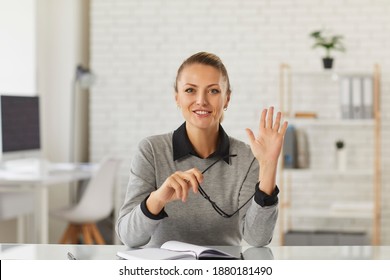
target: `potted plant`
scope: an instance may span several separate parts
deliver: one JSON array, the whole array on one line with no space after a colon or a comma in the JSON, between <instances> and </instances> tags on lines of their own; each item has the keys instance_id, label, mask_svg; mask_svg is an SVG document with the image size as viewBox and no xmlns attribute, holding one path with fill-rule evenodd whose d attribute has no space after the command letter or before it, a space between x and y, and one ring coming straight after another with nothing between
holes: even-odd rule
<instances>
[{"instance_id":1,"label":"potted plant","mask_svg":"<svg viewBox=\"0 0 390 280\"><path fill-rule=\"evenodd\" d=\"M345 171L347 166L347 158L346 153L345 142L342 140L337 140L336 143L336 161L337 167L339 171Z\"/></svg>"},{"instance_id":2,"label":"potted plant","mask_svg":"<svg viewBox=\"0 0 390 280\"><path fill-rule=\"evenodd\" d=\"M310 36L311 37L315 40L315 44L312 46L313 48L322 47L326 50L326 55L323 59L323 64L325 69L331 69L333 64L333 59L331 56L331 50L344 52L345 50L342 40L343 40L343 36L339 35L332 35L326 34L326 32L322 30L318 30L311 33Z\"/></svg>"}]
</instances>

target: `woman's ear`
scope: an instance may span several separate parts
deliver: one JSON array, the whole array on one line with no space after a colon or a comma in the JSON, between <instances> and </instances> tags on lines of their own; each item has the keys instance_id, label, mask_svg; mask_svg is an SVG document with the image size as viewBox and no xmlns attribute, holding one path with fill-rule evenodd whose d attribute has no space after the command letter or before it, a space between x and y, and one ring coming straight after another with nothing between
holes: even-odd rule
<instances>
[{"instance_id":1,"label":"woman's ear","mask_svg":"<svg viewBox=\"0 0 390 280\"><path fill-rule=\"evenodd\" d=\"M227 109L228 105L230 101L230 98L231 94L227 94L226 101L224 105L224 109Z\"/></svg>"},{"instance_id":2,"label":"woman's ear","mask_svg":"<svg viewBox=\"0 0 390 280\"><path fill-rule=\"evenodd\" d=\"M179 105L179 101L178 94L176 91L174 95L175 95L175 101L178 107Z\"/></svg>"}]
</instances>

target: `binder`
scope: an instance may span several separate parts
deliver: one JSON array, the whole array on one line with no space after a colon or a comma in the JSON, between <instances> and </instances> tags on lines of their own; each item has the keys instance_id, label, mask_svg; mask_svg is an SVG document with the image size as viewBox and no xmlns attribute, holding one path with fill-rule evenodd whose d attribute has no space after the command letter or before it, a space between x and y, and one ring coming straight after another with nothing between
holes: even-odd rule
<instances>
[{"instance_id":1,"label":"binder","mask_svg":"<svg viewBox=\"0 0 390 280\"><path fill-rule=\"evenodd\" d=\"M285 138L284 136L283 156L284 162L283 160L284 166L284 168L288 169L297 168L297 143L295 127L291 125L289 125L286 131Z\"/></svg>"},{"instance_id":2,"label":"binder","mask_svg":"<svg viewBox=\"0 0 390 280\"><path fill-rule=\"evenodd\" d=\"M352 100L352 95L351 90L352 92L351 82L351 78L347 77L342 77L341 81L341 85L340 87L341 91L340 96L341 94L341 115L342 119L348 119L352 118L352 103L351 98Z\"/></svg>"},{"instance_id":3,"label":"binder","mask_svg":"<svg viewBox=\"0 0 390 280\"><path fill-rule=\"evenodd\" d=\"M373 117L373 81L371 77L367 77L363 78L363 118L368 119L374 118Z\"/></svg>"},{"instance_id":4,"label":"binder","mask_svg":"<svg viewBox=\"0 0 390 280\"><path fill-rule=\"evenodd\" d=\"M355 119L359 119L363 118L363 111L362 92L362 79L359 77L353 77L352 80L352 107L353 111L352 118Z\"/></svg>"},{"instance_id":5,"label":"binder","mask_svg":"<svg viewBox=\"0 0 390 280\"><path fill-rule=\"evenodd\" d=\"M297 128L296 131L297 152L297 168L309 168L310 157L309 152L309 143L306 131L301 128Z\"/></svg>"}]
</instances>

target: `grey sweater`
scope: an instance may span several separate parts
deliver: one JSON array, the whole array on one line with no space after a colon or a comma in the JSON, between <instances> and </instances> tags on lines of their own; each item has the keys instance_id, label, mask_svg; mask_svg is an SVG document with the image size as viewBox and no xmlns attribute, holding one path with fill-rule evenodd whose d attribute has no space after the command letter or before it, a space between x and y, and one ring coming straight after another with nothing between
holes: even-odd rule
<instances>
[{"instance_id":1,"label":"grey sweater","mask_svg":"<svg viewBox=\"0 0 390 280\"><path fill-rule=\"evenodd\" d=\"M265 246L271 241L278 213L277 204L262 207L253 199L237 214L230 218L224 218L217 214L210 203L203 197L199 193L195 194L190 190L187 202L177 201L169 203L165 208L166 216L155 218L145 215L145 210L141 209L141 205L148 195L162 185L167 178L176 171L180 170L184 171L195 167L202 171L216 161L217 157L204 159L191 155L177 160L173 160L172 132L167 134L148 137L140 142L138 151L132 161L128 186L125 201L120 211L116 226L117 233L121 241L129 247L148 246L146 247L159 246L169 240L176 240L201 245L239 245L243 237L252 246ZM216 204L227 213L232 213L247 201L255 192L259 171L258 162L254 158L248 145L229 136L229 154L237 154L237 156L230 159L230 164L221 160L205 173L202 187Z\"/></svg>"}]
</instances>

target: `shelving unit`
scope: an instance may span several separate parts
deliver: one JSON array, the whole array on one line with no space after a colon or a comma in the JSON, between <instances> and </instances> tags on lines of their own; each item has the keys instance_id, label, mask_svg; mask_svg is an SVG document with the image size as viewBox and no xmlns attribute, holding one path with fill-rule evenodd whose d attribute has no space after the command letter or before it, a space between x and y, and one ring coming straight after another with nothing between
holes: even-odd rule
<instances>
[{"instance_id":1,"label":"shelving unit","mask_svg":"<svg viewBox=\"0 0 390 280\"><path fill-rule=\"evenodd\" d=\"M279 167L279 183L282 188L280 200L280 212L279 219L280 241L283 246L285 242L284 235L288 230L293 229L292 222L292 217L339 219L339 218L366 219L372 220L371 241L372 245L380 245L381 196L381 116L379 103L380 97L380 68L375 64L372 73L345 72L341 73L331 71L313 72L294 72L288 64L280 64L280 108L285 118L291 125L313 129L319 129L333 127L337 129L355 131L363 128L365 133L372 133L373 141L372 152L373 164L372 168L363 168L340 171L329 168L285 169L282 158ZM368 201L338 202L329 203L328 207L320 209L304 205L297 209L292 209L292 190L294 186L294 176L301 176L306 177L310 180L347 180L352 177L369 178L372 182L372 199ZM373 83L373 119L341 119L340 101L338 96L339 90L338 77L349 76L371 76ZM319 106L326 109L318 113L316 118L294 118L294 105L293 76L299 80L322 79L334 84L330 86L333 95L327 101L323 95L328 93L318 85L318 87L322 94ZM303 108L306 104L298 100L299 110L305 110L317 113L317 108ZM315 98L314 95L307 98ZM307 92L312 89L306 88Z\"/></svg>"}]
</instances>

